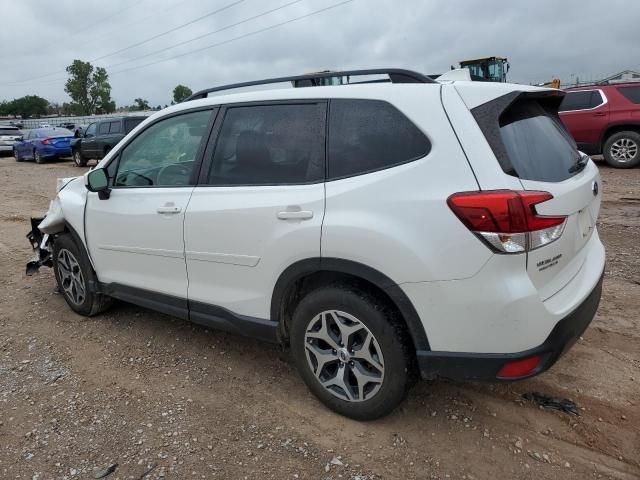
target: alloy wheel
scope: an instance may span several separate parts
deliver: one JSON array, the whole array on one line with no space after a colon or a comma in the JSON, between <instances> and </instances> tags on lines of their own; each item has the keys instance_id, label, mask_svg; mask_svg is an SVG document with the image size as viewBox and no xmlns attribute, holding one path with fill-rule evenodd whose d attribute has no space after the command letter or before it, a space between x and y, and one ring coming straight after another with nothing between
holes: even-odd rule
<instances>
[{"instance_id":1,"label":"alloy wheel","mask_svg":"<svg viewBox=\"0 0 640 480\"><path fill-rule=\"evenodd\" d=\"M86 297L86 290L85 281L79 264L73 253L66 249L61 249L58 254L57 259L57 263L61 286L69 300L76 305L81 305L84 301Z\"/></svg>"},{"instance_id":2,"label":"alloy wheel","mask_svg":"<svg viewBox=\"0 0 640 480\"><path fill-rule=\"evenodd\" d=\"M618 162L625 163L633 160L638 153L638 147L637 143L633 140L629 138L620 138L611 145L610 149L611 155L614 160Z\"/></svg>"},{"instance_id":3,"label":"alloy wheel","mask_svg":"<svg viewBox=\"0 0 640 480\"><path fill-rule=\"evenodd\" d=\"M345 401L358 402L369 400L379 392L384 380L384 360L380 346L373 334L362 322L352 315L338 310L329 310L319 314L308 324L305 335L305 349L308 365L320 384L333 395Z\"/></svg>"}]
</instances>

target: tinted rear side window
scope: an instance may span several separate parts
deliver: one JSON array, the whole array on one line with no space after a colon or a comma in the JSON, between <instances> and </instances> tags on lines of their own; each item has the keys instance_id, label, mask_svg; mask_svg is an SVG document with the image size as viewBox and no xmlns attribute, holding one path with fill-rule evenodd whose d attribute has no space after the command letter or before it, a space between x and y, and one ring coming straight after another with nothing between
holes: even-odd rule
<instances>
[{"instance_id":1,"label":"tinted rear side window","mask_svg":"<svg viewBox=\"0 0 640 480\"><path fill-rule=\"evenodd\" d=\"M559 108L559 111L564 111L581 110L594 108L603 103L603 101L599 91L595 90L590 90L588 91L576 91L568 92L564 98Z\"/></svg>"},{"instance_id":2,"label":"tinted rear side window","mask_svg":"<svg viewBox=\"0 0 640 480\"><path fill-rule=\"evenodd\" d=\"M505 162L501 162L506 173L517 176L522 179L547 182L559 182L571 177L574 173L572 168L580 157L574 142L561 124L557 116L534 100L523 100L516 103L505 111L500 117L499 122L500 136L508 157L509 171L505 169Z\"/></svg>"},{"instance_id":3,"label":"tinted rear side window","mask_svg":"<svg viewBox=\"0 0 640 480\"><path fill-rule=\"evenodd\" d=\"M618 89L622 95L623 95L630 101L635 104L640 104L640 86L634 86L632 87L621 87Z\"/></svg>"},{"instance_id":4,"label":"tinted rear side window","mask_svg":"<svg viewBox=\"0 0 640 480\"><path fill-rule=\"evenodd\" d=\"M128 133L127 134L132 131L135 127L141 123L144 119L125 119L125 133Z\"/></svg>"},{"instance_id":5,"label":"tinted rear side window","mask_svg":"<svg viewBox=\"0 0 640 480\"><path fill-rule=\"evenodd\" d=\"M226 112L217 143L207 181L208 185L274 185L312 183L324 180L325 162L325 128L326 104L322 103L301 104L261 105L229 108Z\"/></svg>"},{"instance_id":6,"label":"tinted rear side window","mask_svg":"<svg viewBox=\"0 0 640 480\"><path fill-rule=\"evenodd\" d=\"M329 156L328 179L334 179L357 175L387 168L423 157L429 153L431 145L426 136L403 114L388 102L374 100L361 100L333 99L330 104L329 127Z\"/></svg>"}]
</instances>

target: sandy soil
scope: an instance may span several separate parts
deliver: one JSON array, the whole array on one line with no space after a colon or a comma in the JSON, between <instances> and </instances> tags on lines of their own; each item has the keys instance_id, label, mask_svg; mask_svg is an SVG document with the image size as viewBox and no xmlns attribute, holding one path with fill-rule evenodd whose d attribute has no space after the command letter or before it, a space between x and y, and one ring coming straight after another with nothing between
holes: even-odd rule
<instances>
[{"instance_id":1,"label":"sandy soil","mask_svg":"<svg viewBox=\"0 0 640 480\"><path fill-rule=\"evenodd\" d=\"M12 157L2 157L0 161L0 479L94 478L97 469L119 464L107 479L173 478L290 479L406 479L421 478L484 479L520 478L533 479L640 478L640 170L614 170L601 163L605 194L599 227L608 255L604 294L596 319L580 341L550 371L534 379L510 385L492 385L443 381L418 383L400 409L385 419L362 424L336 415L324 408L304 387L285 352L259 342L214 331L120 302L107 314L90 319L74 315L54 288L53 272L45 268L35 277L25 277L24 266L31 253L25 236L30 216L44 212L54 192L56 178L84 173L67 161L50 164L16 163ZM542 409L521 399L522 392L538 391L574 399L582 410L579 417Z\"/></svg>"}]
</instances>

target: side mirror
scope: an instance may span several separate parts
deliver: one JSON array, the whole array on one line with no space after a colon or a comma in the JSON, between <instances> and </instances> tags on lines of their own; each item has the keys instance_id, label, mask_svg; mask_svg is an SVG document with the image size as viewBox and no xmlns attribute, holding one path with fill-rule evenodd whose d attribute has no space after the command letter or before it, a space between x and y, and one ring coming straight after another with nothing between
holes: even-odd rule
<instances>
[{"instance_id":1,"label":"side mirror","mask_svg":"<svg viewBox=\"0 0 640 480\"><path fill-rule=\"evenodd\" d=\"M85 186L89 191L98 193L101 200L108 199L110 195L109 182L107 171L103 168L97 168L88 172L85 176Z\"/></svg>"}]
</instances>

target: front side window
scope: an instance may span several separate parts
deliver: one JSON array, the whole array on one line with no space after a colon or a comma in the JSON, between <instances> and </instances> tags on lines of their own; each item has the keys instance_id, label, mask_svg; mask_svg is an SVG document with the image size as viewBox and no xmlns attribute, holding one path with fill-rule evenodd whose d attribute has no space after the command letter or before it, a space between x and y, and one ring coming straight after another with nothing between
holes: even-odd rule
<instances>
[{"instance_id":1,"label":"front side window","mask_svg":"<svg viewBox=\"0 0 640 480\"><path fill-rule=\"evenodd\" d=\"M339 99L331 101L329 120L329 164L328 175L329 179L348 177L387 168L423 157L430 151L431 145L425 134L421 131L403 114L388 102L374 100L356 100Z\"/></svg>"},{"instance_id":2,"label":"front side window","mask_svg":"<svg viewBox=\"0 0 640 480\"><path fill-rule=\"evenodd\" d=\"M117 187L183 186L188 185L195 163L198 150L203 137L206 133L211 111L206 110L188 113L159 121L142 132L129 143L123 150L120 155L113 185Z\"/></svg>"},{"instance_id":3,"label":"front side window","mask_svg":"<svg viewBox=\"0 0 640 480\"><path fill-rule=\"evenodd\" d=\"M89 125L86 130L85 136L90 137L91 137L95 136L97 128L96 129L97 125L96 123L93 123Z\"/></svg>"},{"instance_id":4,"label":"front side window","mask_svg":"<svg viewBox=\"0 0 640 480\"><path fill-rule=\"evenodd\" d=\"M110 122L109 133L111 134L120 133L121 131L121 122L119 121L113 121L115 122Z\"/></svg>"},{"instance_id":5,"label":"front side window","mask_svg":"<svg viewBox=\"0 0 640 480\"><path fill-rule=\"evenodd\" d=\"M325 104L321 103L303 104L261 105L229 108L226 112L216 146L207 181L208 185L273 185L311 183L324 180Z\"/></svg>"}]
</instances>

